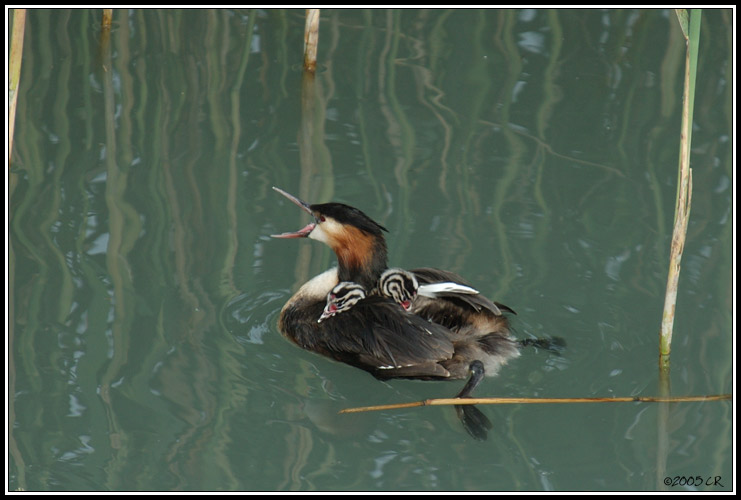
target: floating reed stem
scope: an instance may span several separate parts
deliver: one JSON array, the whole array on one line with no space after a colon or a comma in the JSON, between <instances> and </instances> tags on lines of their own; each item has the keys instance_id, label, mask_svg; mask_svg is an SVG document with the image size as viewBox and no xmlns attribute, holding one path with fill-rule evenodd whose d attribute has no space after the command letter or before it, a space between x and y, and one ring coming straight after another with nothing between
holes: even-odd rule
<instances>
[{"instance_id":1,"label":"floating reed stem","mask_svg":"<svg viewBox=\"0 0 741 500\"><path fill-rule=\"evenodd\" d=\"M660 352L659 363L661 372L668 372L677 293L681 259L685 241L691 205L692 181L692 173L690 166L691 129L693 114L697 57L700 31L701 9L692 9L689 21L689 35L687 29L687 14L685 9L676 10L687 44L680 143L680 151L678 181L674 225L671 244L669 268L660 336Z\"/></svg>"},{"instance_id":2,"label":"floating reed stem","mask_svg":"<svg viewBox=\"0 0 741 500\"><path fill-rule=\"evenodd\" d=\"M601 398L443 398L404 403L370 406L343 409L338 413L355 413L371 411L389 410L425 406L469 405L484 404L553 404L576 403L615 403L638 402L664 403L685 402L697 402L727 400L731 399L731 394L722 394L720 395L665 397L643 397L639 396L631 397Z\"/></svg>"},{"instance_id":3,"label":"floating reed stem","mask_svg":"<svg viewBox=\"0 0 741 500\"><path fill-rule=\"evenodd\" d=\"M8 136L8 164L10 169L14 131L14 124L16 111L17 95L19 85L23 48L23 44L25 25L26 9L15 9L13 15L13 25L11 39L11 45L8 66L9 90Z\"/></svg>"},{"instance_id":4,"label":"floating reed stem","mask_svg":"<svg viewBox=\"0 0 741 500\"><path fill-rule=\"evenodd\" d=\"M304 70L314 73L316 67L317 49L318 41L319 27L320 9L306 9L305 35L304 38L305 42L304 47Z\"/></svg>"}]
</instances>

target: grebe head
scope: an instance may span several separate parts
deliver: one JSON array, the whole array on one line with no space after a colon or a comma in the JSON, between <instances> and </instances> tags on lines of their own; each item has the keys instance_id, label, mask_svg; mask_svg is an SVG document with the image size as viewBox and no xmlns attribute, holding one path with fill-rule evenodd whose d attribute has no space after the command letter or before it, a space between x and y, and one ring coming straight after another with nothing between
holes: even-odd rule
<instances>
[{"instance_id":1,"label":"grebe head","mask_svg":"<svg viewBox=\"0 0 741 500\"><path fill-rule=\"evenodd\" d=\"M340 203L309 204L278 188L272 188L312 215L314 221L298 231L271 235L275 238L294 238L307 237L324 243L331 247L338 257L340 281L353 281L370 289L374 287L381 273L386 269L387 257L387 250L383 233L386 229L356 208Z\"/></svg>"},{"instance_id":2,"label":"grebe head","mask_svg":"<svg viewBox=\"0 0 741 500\"><path fill-rule=\"evenodd\" d=\"M392 268L385 271L381 276L378 283L378 292L382 295L390 298L399 304L407 311L411 308L413 302L417 295L419 287L418 281L413 274L405 270L396 268Z\"/></svg>"},{"instance_id":3,"label":"grebe head","mask_svg":"<svg viewBox=\"0 0 741 500\"><path fill-rule=\"evenodd\" d=\"M332 289L327 296L327 302L323 312L317 322L320 323L324 320L337 314L347 311L360 301L366 298L365 288L357 283L349 282L341 282Z\"/></svg>"}]
</instances>

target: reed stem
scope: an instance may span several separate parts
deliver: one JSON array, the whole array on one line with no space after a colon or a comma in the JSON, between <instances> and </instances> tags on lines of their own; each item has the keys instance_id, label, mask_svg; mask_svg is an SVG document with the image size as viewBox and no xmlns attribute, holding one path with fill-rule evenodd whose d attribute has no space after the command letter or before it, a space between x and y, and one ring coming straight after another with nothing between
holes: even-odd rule
<instances>
[{"instance_id":1,"label":"reed stem","mask_svg":"<svg viewBox=\"0 0 741 500\"><path fill-rule=\"evenodd\" d=\"M677 9L677 15L687 43L680 143L680 151L678 181L674 224L670 254L670 260L660 336L660 352L659 361L660 371L668 373L680 267L690 213L692 188L692 173L690 164L691 130L694 104L695 82L701 18L701 9L692 9L689 20L689 35L686 26L686 11Z\"/></svg>"},{"instance_id":2,"label":"reed stem","mask_svg":"<svg viewBox=\"0 0 741 500\"><path fill-rule=\"evenodd\" d=\"M113 9L103 9L102 23L101 25L103 29L110 29L112 22L112 15Z\"/></svg>"},{"instance_id":3,"label":"reed stem","mask_svg":"<svg viewBox=\"0 0 741 500\"><path fill-rule=\"evenodd\" d=\"M8 67L9 89L8 137L8 163L9 169L11 162L17 99L22 59L25 25L26 9L15 9L13 15L13 25L11 39L11 44Z\"/></svg>"},{"instance_id":4,"label":"reed stem","mask_svg":"<svg viewBox=\"0 0 741 500\"><path fill-rule=\"evenodd\" d=\"M319 29L320 9L306 9L304 57L304 70L311 72L315 72L316 66L318 39Z\"/></svg>"},{"instance_id":5,"label":"reed stem","mask_svg":"<svg viewBox=\"0 0 741 500\"><path fill-rule=\"evenodd\" d=\"M553 404L576 403L595 403L658 402L662 403L719 401L731 399L731 394L722 394L720 395L665 397L645 397L637 396L633 397L597 398L449 398L429 399L421 401L393 404L360 407L343 409L338 413L354 413L428 406L466 405L487 404Z\"/></svg>"}]
</instances>

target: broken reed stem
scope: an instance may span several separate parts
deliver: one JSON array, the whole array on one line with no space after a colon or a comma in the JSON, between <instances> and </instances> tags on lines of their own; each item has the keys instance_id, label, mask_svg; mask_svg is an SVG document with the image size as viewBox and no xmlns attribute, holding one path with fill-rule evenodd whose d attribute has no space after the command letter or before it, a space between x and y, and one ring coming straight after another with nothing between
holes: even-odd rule
<instances>
[{"instance_id":1,"label":"broken reed stem","mask_svg":"<svg viewBox=\"0 0 741 500\"><path fill-rule=\"evenodd\" d=\"M726 400L731 398L731 394L719 395L678 397L631 397L609 398L446 398L434 399L405 403L371 406L343 409L338 413L351 413L428 406L466 405L485 404L548 404L581 403L636 402L692 402Z\"/></svg>"},{"instance_id":2,"label":"broken reed stem","mask_svg":"<svg viewBox=\"0 0 741 500\"><path fill-rule=\"evenodd\" d=\"M642 397L638 396L632 397L602 398L443 398L404 403L370 406L343 409L338 413L357 413L362 412L399 409L426 406L468 405L485 404L552 404L575 403L613 403L636 402L659 402L663 403L674 402L698 402L727 400L731 399L731 394L722 394L720 395L692 396L664 397Z\"/></svg>"},{"instance_id":3,"label":"broken reed stem","mask_svg":"<svg viewBox=\"0 0 741 500\"><path fill-rule=\"evenodd\" d=\"M692 174L690 167L691 127L693 113L697 59L697 52L699 41L701 9L693 9L690 16L689 36L685 28L686 11L676 12L685 37L687 45L685 65L682 118L680 137L680 152L678 181L674 224L670 254L670 260L660 336L660 354L659 359L660 371L668 373L679 276L681 259L685 241L691 206Z\"/></svg>"},{"instance_id":4,"label":"broken reed stem","mask_svg":"<svg viewBox=\"0 0 741 500\"><path fill-rule=\"evenodd\" d=\"M15 9L13 13L13 25L11 39L11 45L8 66L9 90L8 127L8 164L10 169L14 131L14 125L22 59L25 25L26 9Z\"/></svg>"},{"instance_id":5,"label":"broken reed stem","mask_svg":"<svg viewBox=\"0 0 741 500\"><path fill-rule=\"evenodd\" d=\"M305 33L304 38L305 42L304 47L304 68L305 70L313 73L316 68L317 50L319 29L320 9L306 9Z\"/></svg>"},{"instance_id":6,"label":"broken reed stem","mask_svg":"<svg viewBox=\"0 0 741 500\"><path fill-rule=\"evenodd\" d=\"M113 9L103 9L102 23L101 25L103 29L110 29L112 22L112 15Z\"/></svg>"}]
</instances>

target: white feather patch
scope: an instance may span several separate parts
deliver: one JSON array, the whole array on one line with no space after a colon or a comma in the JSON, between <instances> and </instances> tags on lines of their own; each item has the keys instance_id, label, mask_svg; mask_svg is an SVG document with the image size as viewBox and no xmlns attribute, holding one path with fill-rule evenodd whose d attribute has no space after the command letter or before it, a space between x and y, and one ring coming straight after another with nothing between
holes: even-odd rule
<instances>
[{"instance_id":1,"label":"white feather patch","mask_svg":"<svg viewBox=\"0 0 741 500\"><path fill-rule=\"evenodd\" d=\"M299 295L310 298L326 298L327 294L339 283L337 267L333 267L318 275L302 285L296 294L297 297Z\"/></svg>"},{"instance_id":2,"label":"white feather patch","mask_svg":"<svg viewBox=\"0 0 741 500\"><path fill-rule=\"evenodd\" d=\"M441 282L437 283L420 285L418 290L418 294L424 296L432 298L436 298L439 293L455 293L471 295L479 294L478 291L470 287L453 282Z\"/></svg>"}]
</instances>

